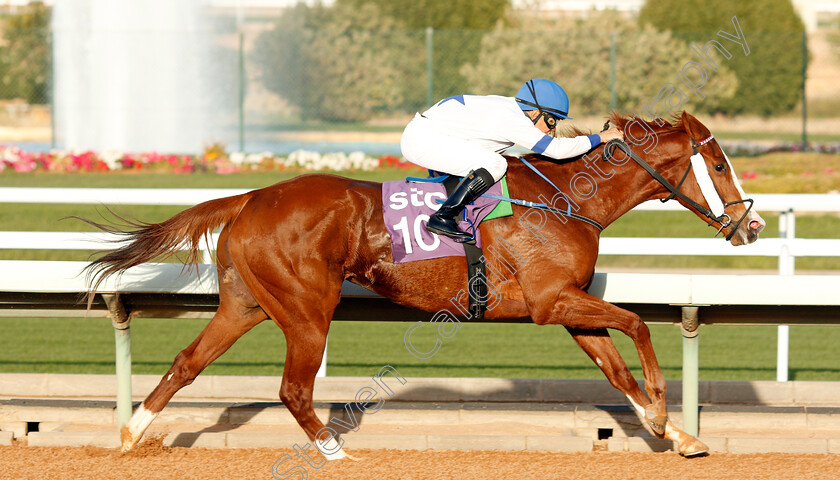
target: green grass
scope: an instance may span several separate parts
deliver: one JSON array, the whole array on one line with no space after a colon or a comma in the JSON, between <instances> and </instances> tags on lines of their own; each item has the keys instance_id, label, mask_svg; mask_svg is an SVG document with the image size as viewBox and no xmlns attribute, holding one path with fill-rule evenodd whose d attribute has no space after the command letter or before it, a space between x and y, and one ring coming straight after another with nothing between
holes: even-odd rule
<instances>
[{"instance_id":1,"label":"green grass","mask_svg":"<svg viewBox=\"0 0 840 480\"><path fill-rule=\"evenodd\" d=\"M447 340L435 356L427 360L416 359L404 348L403 338L409 323L389 322L333 322L329 336L328 376L367 376L389 363L406 376L433 377L569 378L600 379L604 376L561 327L526 324L465 324L453 338ZM112 374L114 370L114 333L107 319L2 319L0 325L0 372ZM700 378L706 380L770 380L775 379L776 327L703 326L701 331ZM177 353L191 343L208 321L195 319L136 319L131 323L134 373L163 375ZM282 376L286 343L281 330L270 322L264 322L248 333L206 370L204 374ZM793 326L790 330L790 375L793 380L840 380L840 327ZM668 379L681 379L682 354L679 327L669 325L651 325L651 335L663 371ZM630 340L618 332L610 332L636 378L642 378L638 358ZM434 339L418 329L412 337L418 349L433 345Z\"/></svg>"},{"instance_id":2,"label":"green grass","mask_svg":"<svg viewBox=\"0 0 840 480\"><path fill-rule=\"evenodd\" d=\"M53 188L64 187L87 188L236 188L251 189L260 188L298 176L301 172L253 172L222 175L205 173L185 174L143 173L103 173L59 174L39 172L31 173L18 173L5 171L0 173L0 187L44 187ZM0 212L0 230L21 231L94 231L94 228L80 221L66 217L77 216L98 221L109 218L106 209L99 205L43 204L4 204ZM61 260L86 261L95 251L51 250L0 250L0 259L13 260ZM120 205L112 207L114 213L148 222L161 222L186 208L181 206ZM382 168L372 172L342 172L343 176L377 182L400 179L410 175L418 175L419 169L406 170L391 168Z\"/></svg>"},{"instance_id":3,"label":"green grass","mask_svg":"<svg viewBox=\"0 0 840 480\"><path fill-rule=\"evenodd\" d=\"M801 132L765 132L761 131L753 132L742 132L716 131L714 133L716 137L724 141L768 140L794 143L801 142L802 138ZM807 142L835 142L840 141L840 134L807 133Z\"/></svg>"},{"instance_id":4,"label":"green grass","mask_svg":"<svg viewBox=\"0 0 840 480\"><path fill-rule=\"evenodd\" d=\"M0 228L21 231L88 231L94 229L81 221L62 218L74 215L94 219L101 219L104 208L92 205L60 205L6 204L0 212ZM712 237L715 231L689 212L631 212L608 227L603 236L622 237L642 236L659 237ZM777 269L777 259L773 257L683 256L600 256L596 268L600 269L613 267L628 268L708 269ZM840 232L840 217L833 215L799 215L797 219L797 236L804 238L836 238ZM50 250L0 250L0 259L63 260L87 261L94 251ZM164 206L125 206L114 209L119 213L126 214L147 221L161 221L180 211L182 207ZM796 260L796 268L807 270L840 270L840 258L804 257ZM764 235L770 237L778 237L778 214L763 214L768 225Z\"/></svg>"},{"instance_id":5,"label":"green grass","mask_svg":"<svg viewBox=\"0 0 840 480\"><path fill-rule=\"evenodd\" d=\"M93 205L64 205L6 204L0 212L0 230L31 231L88 231L94 229L79 220L61 219L72 215L101 220L104 208ZM621 237L645 236L656 237L712 237L715 231L689 212L630 212L604 230L604 236ZM706 269L778 269L776 257L704 256L600 256L596 268L600 269L613 267L628 268ZM833 215L798 215L797 220L797 236L804 238L837 238L840 231L840 217ZM0 250L0 259L63 260L87 261L94 251L48 250ZM115 208L115 212L151 222L162 221L180 211L183 207L163 206L123 206ZM796 260L796 268L808 270L840 270L840 257L804 257ZM769 223L764 235L770 237L778 237L778 215L764 213L763 218Z\"/></svg>"},{"instance_id":6,"label":"green grass","mask_svg":"<svg viewBox=\"0 0 840 480\"><path fill-rule=\"evenodd\" d=\"M108 187L142 187L152 185L157 187L230 188L256 188L290 178L293 174L276 172L227 175L203 174L180 175L152 174L93 174L63 175L39 173L21 174L3 172L0 176L0 186L44 186L48 187L71 186L95 188ZM106 209L96 205L74 205L6 204L0 211L0 230L33 231L88 231L93 229L80 221L64 218L72 215L101 220ZM674 212L631 212L605 229L604 236L701 237L711 237L715 232L694 215L686 211ZM776 258L752 257L662 256L601 256L596 267L695 269L699 268L744 269L777 269ZM840 218L835 215L800 215L797 219L797 236L805 238L837 238L840 233ZM88 260L93 251L29 250L0 250L0 259L67 260L83 261ZM184 209L177 206L121 206L113 208L117 213L152 222L161 221ZM840 258L808 258L797 259L796 266L800 269L840 270ZM348 176L367 180L380 181L405 178L406 170L384 169L376 172L349 172ZM785 173L797 160L782 156L772 159L764 166L766 175ZM778 237L778 217L775 213L762 212L768 225L764 235L770 237ZM798 164L803 168L814 168L821 160L807 156L798 158ZM759 162L752 159L739 159L739 162ZM750 169L757 168L754 163L744 163ZM836 168L840 172L840 160Z\"/></svg>"},{"instance_id":7,"label":"green grass","mask_svg":"<svg viewBox=\"0 0 840 480\"><path fill-rule=\"evenodd\" d=\"M604 230L603 237L702 237L711 238L716 231L688 211L670 212L629 212ZM626 268L657 268L682 270L695 269L757 269L778 270L778 261L776 257L706 256L645 256L623 255L621 256L600 256L596 265L596 269L615 267ZM802 238L838 238L840 234L840 216L832 214L808 215L801 215L796 216L796 236ZM840 257L802 257L795 260L795 268L805 270L840 270ZM768 225L762 235L768 238L778 237L778 213L760 212Z\"/></svg>"},{"instance_id":8,"label":"green grass","mask_svg":"<svg viewBox=\"0 0 840 480\"><path fill-rule=\"evenodd\" d=\"M42 172L19 173L8 171L0 172L0 187L64 187L87 188L261 188L300 175L304 171L276 172L246 172L226 175L212 173L172 174L166 173L144 173L126 172L61 174ZM380 168L373 172L342 172L341 176L379 182L389 180L403 179L408 175L418 175L419 169L404 170L393 168Z\"/></svg>"},{"instance_id":9,"label":"green grass","mask_svg":"<svg viewBox=\"0 0 840 480\"><path fill-rule=\"evenodd\" d=\"M840 191L840 155L831 154L778 152L755 157L733 159L735 171L740 175L750 172L756 173L756 177L751 179L743 179L741 183L746 192L755 193L827 193L833 191Z\"/></svg>"}]
</instances>

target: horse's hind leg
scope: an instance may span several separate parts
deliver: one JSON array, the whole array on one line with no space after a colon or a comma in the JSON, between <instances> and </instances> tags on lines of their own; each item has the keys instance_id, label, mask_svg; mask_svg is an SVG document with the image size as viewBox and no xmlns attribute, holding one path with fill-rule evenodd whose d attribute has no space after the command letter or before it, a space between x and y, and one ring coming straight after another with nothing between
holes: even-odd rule
<instances>
[{"instance_id":1,"label":"horse's hind leg","mask_svg":"<svg viewBox=\"0 0 840 480\"><path fill-rule=\"evenodd\" d=\"M310 265L309 268L323 267L321 271L314 271L305 277L284 273L282 269L262 271L259 278L246 266L240 270L246 283L250 285L260 305L283 331L286 338L286 357L279 397L315 446L329 460L337 460L346 456L338 442L330 435L324 435L331 433L316 415L313 406L313 394L315 378L322 361L328 332L333 313L339 301L342 281L340 276L323 265ZM284 288L267 289L264 285L284 285Z\"/></svg>"},{"instance_id":2,"label":"horse's hind leg","mask_svg":"<svg viewBox=\"0 0 840 480\"><path fill-rule=\"evenodd\" d=\"M316 375L323 358L330 321L340 296L340 279L336 286L328 287L326 292L320 294L316 288L309 289L307 294L297 296L285 295L281 298L271 295L261 299L260 303L282 329L286 338L286 354L283 376L279 393L280 399L319 451L329 460L337 460L347 456L328 428L324 430L325 426L316 415L313 406L313 394ZM301 292L306 292L306 289L292 289Z\"/></svg>"},{"instance_id":3,"label":"horse's hind leg","mask_svg":"<svg viewBox=\"0 0 840 480\"><path fill-rule=\"evenodd\" d=\"M240 337L268 316L259 308L245 308L236 301L225 301L225 290L222 285L220 307L206 327L192 343L177 355L170 369L163 377L158 385L147 397L134 413L130 420L121 430L122 451L130 450L138 443L147 428L178 390L187 385L191 384L201 371L222 354Z\"/></svg>"},{"instance_id":4,"label":"horse's hind leg","mask_svg":"<svg viewBox=\"0 0 840 480\"><path fill-rule=\"evenodd\" d=\"M602 370L612 385L626 395L643 422L648 422L648 413L644 407L648 400L617 350L609 334L605 328L592 329L566 328L578 344ZM708 452L708 447L697 439L675 427L667 417L661 420L653 420L663 422L663 428L661 432L653 432L677 442L680 453L685 456L694 456Z\"/></svg>"},{"instance_id":5,"label":"horse's hind leg","mask_svg":"<svg viewBox=\"0 0 840 480\"><path fill-rule=\"evenodd\" d=\"M315 413L313 405L313 396L315 377L321 363L326 344L327 330L314 325L294 324L296 325L284 325L284 331L287 341L287 349L283 376L279 394L283 403L319 451L329 460L337 460L346 456L340 445L332 436ZM319 315L315 312L309 312L309 319L312 314Z\"/></svg>"}]
</instances>

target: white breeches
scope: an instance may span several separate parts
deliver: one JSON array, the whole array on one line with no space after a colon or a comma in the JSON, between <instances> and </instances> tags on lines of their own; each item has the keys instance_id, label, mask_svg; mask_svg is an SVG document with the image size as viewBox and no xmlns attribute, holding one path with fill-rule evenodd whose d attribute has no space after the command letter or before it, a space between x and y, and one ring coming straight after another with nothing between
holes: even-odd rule
<instances>
[{"instance_id":1,"label":"white breeches","mask_svg":"<svg viewBox=\"0 0 840 480\"><path fill-rule=\"evenodd\" d=\"M404 157L409 161L421 167L462 177L479 168L485 168L492 176L497 183L507 171L507 161L502 155L484 148L473 142L448 135L445 130L435 125L433 121L422 117L418 114L406 127L401 139L401 150Z\"/></svg>"}]
</instances>

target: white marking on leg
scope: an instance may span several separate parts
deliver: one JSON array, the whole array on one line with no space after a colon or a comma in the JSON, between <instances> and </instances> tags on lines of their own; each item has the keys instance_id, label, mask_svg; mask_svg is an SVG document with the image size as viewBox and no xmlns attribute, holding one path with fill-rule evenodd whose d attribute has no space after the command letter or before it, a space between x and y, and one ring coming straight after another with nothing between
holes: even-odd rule
<instances>
[{"instance_id":1,"label":"white marking on leg","mask_svg":"<svg viewBox=\"0 0 840 480\"><path fill-rule=\"evenodd\" d=\"M645 409L640 405L635 402L630 396L631 395L626 395L626 396L628 400L634 408L637 414L640 418L646 425L647 422Z\"/></svg>"},{"instance_id":2,"label":"white marking on leg","mask_svg":"<svg viewBox=\"0 0 840 480\"><path fill-rule=\"evenodd\" d=\"M317 441L314 442L316 447L328 461L337 460L347 457L345 453L333 436L329 440L321 444Z\"/></svg>"},{"instance_id":3,"label":"white marking on leg","mask_svg":"<svg viewBox=\"0 0 840 480\"><path fill-rule=\"evenodd\" d=\"M642 423L650 432L658 435L654 430L652 423L656 421L657 415L653 412L648 412L647 409L638 404L628 395L626 396L636 412ZM670 421L666 419L666 425L670 423Z\"/></svg>"},{"instance_id":4,"label":"white marking on leg","mask_svg":"<svg viewBox=\"0 0 840 480\"><path fill-rule=\"evenodd\" d=\"M126 425L133 441L137 441L142 435L159 413L154 413L146 409L144 404L141 404L132 416L130 420Z\"/></svg>"},{"instance_id":5,"label":"white marking on leg","mask_svg":"<svg viewBox=\"0 0 840 480\"><path fill-rule=\"evenodd\" d=\"M681 435L683 432L679 430L674 426L670 420L666 424L665 433L664 438L681 443Z\"/></svg>"},{"instance_id":6,"label":"white marking on leg","mask_svg":"<svg viewBox=\"0 0 840 480\"><path fill-rule=\"evenodd\" d=\"M596 357L596 363L599 367L603 366L603 361L599 358Z\"/></svg>"},{"instance_id":7,"label":"white marking on leg","mask_svg":"<svg viewBox=\"0 0 840 480\"><path fill-rule=\"evenodd\" d=\"M174 375L174 373L171 373L167 376L166 381L170 381L171 379Z\"/></svg>"}]
</instances>

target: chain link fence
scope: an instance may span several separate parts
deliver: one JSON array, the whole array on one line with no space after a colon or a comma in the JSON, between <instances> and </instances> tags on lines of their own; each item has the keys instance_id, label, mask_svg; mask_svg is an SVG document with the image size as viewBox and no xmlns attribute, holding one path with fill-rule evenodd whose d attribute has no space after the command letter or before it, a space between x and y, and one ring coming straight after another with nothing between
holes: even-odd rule
<instances>
[{"instance_id":1,"label":"chain link fence","mask_svg":"<svg viewBox=\"0 0 840 480\"><path fill-rule=\"evenodd\" d=\"M10 128L24 128L39 127L48 130L50 123L51 39L51 33L48 25L50 12L48 8L41 4L36 4L19 11L0 11L0 126Z\"/></svg>"}]
</instances>

